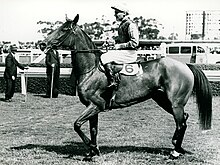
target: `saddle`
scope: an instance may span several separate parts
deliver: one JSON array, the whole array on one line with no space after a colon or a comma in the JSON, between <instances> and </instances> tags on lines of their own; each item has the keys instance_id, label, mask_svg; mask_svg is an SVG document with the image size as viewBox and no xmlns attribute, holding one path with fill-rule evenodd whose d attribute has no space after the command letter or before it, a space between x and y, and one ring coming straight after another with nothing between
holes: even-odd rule
<instances>
[{"instance_id":1,"label":"saddle","mask_svg":"<svg viewBox=\"0 0 220 165\"><path fill-rule=\"evenodd\" d=\"M116 88L112 89L107 89L103 94L104 99L105 97L106 103L106 110L111 110L113 105L115 101L116 92L117 92L119 84L120 84L121 76L121 75L128 76L138 76L143 74L143 69L141 63L146 63L150 61L158 59L159 58L154 58L156 59L143 60L139 60L132 63L128 63L120 64L113 62L112 63L112 70L114 73L115 82L118 84ZM98 68L101 72L105 73L105 69L104 68L101 61L100 60L98 67Z\"/></svg>"},{"instance_id":2,"label":"saddle","mask_svg":"<svg viewBox=\"0 0 220 165\"><path fill-rule=\"evenodd\" d=\"M121 75L130 76L135 76L143 74L143 70L141 65L139 61L132 63L118 64L114 62L112 62L112 70L114 73L115 83L116 81L117 85L115 88L107 89L104 94L105 96L106 102L106 106L108 110L109 110L113 109L111 108L114 103L115 99L115 96L118 89L119 83L120 85ZM104 73L105 71L103 66L100 61L99 66L100 67L98 67L100 71Z\"/></svg>"}]
</instances>

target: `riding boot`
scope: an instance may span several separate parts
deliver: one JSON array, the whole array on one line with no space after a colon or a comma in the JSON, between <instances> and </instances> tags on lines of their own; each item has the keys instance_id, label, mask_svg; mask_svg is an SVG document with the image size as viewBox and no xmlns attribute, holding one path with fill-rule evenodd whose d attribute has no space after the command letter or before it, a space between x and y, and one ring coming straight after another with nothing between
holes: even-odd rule
<instances>
[{"instance_id":1,"label":"riding boot","mask_svg":"<svg viewBox=\"0 0 220 165\"><path fill-rule=\"evenodd\" d=\"M114 74L113 72L111 63L108 63L104 65L105 72L108 82L108 88L115 87L117 86L117 82L116 84Z\"/></svg>"}]
</instances>

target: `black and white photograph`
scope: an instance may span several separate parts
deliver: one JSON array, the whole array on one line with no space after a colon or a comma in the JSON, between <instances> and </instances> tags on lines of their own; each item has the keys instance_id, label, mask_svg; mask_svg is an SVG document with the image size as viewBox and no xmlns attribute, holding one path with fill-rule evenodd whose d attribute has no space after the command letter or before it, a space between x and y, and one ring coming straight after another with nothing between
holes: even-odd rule
<instances>
[{"instance_id":1,"label":"black and white photograph","mask_svg":"<svg viewBox=\"0 0 220 165\"><path fill-rule=\"evenodd\" d=\"M0 0L0 90L0 165L166 165L220 165L220 28L220 1L214 0L98 0Z\"/></svg>"}]
</instances>

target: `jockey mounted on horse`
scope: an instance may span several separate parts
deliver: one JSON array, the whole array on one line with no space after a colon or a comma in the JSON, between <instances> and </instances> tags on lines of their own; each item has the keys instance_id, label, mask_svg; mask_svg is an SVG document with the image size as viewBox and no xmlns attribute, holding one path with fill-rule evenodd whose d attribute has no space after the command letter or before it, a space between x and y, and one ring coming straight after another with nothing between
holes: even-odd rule
<instances>
[{"instance_id":1,"label":"jockey mounted on horse","mask_svg":"<svg viewBox=\"0 0 220 165\"><path fill-rule=\"evenodd\" d=\"M109 51L102 55L101 58L102 63L104 66L109 85L107 86L109 87L113 87L117 86L117 83L115 82L114 73L112 69L112 62L119 64L136 62L135 61L137 60L137 55L135 51L139 43L139 33L138 28L136 24L130 20L129 16L129 12L126 7L121 5L116 5L118 6L113 6L110 8L114 9L115 13L116 20L120 22L120 24L118 30L118 40L117 38L116 43L113 48L117 50L115 51Z\"/></svg>"},{"instance_id":2,"label":"jockey mounted on horse","mask_svg":"<svg viewBox=\"0 0 220 165\"><path fill-rule=\"evenodd\" d=\"M142 102L149 99L153 99L160 107L173 116L176 128L172 139L172 143L175 149L171 152L171 157L176 158L185 153L182 144L187 126L187 122L188 114L183 110L194 90L199 112L199 123L202 129L210 129L212 121L212 91L208 80L202 70L191 64L186 64L167 57L140 63L142 71L134 76L121 74L120 84L116 91L113 83L111 90L107 90L108 83L105 75L99 67L100 52L90 37L77 24L79 18L79 14L72 20L68 20L45 38L46 45L46 49L49 49L53 46L61 47L72 50L71 55L74 65L73 69L76 73L77 88L79 100L87 107L76 120L74 124L74 129L88 148L90 153L85 158L90 161L96 155L100 155L97 142L99 114L104 111L110 108L115 109L126 107ZM114 7L117 18L121 18L121 24L119 28L119 40L115 46L119 51L109 51L101 56L101 60L110 73L109 79L114 83L111 65L113 61L121 64L129 62L130 63L136 61L135 49L138 44L138 34L136 26L127 18L127 12L119 10L118 8ZM90 134L91 139L85 133L82 127L87 121L89 122ZM114 95L114 102L108 107L112 92ZM117 71L114 65L113 70ZM126 57L125 61L122 57Z\"/></svg>"}]
</instances>

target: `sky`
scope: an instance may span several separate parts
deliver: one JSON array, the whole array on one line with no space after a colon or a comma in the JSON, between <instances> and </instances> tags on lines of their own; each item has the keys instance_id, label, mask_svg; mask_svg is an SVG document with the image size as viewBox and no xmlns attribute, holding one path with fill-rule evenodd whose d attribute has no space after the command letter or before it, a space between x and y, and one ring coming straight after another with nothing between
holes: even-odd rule
<instances>
[{"instance_id":1,"label":"sky","mask_svg":"<svg viewBox=\"0 0 220 165\"><path fill-rule=\"evenodd\" d=\"M185 39L185 23L186 11L193 10L220 10L220 0L125 0L127 1L121 0L0 0L0 41L10 41L14 42L19 41L36 41L41 38L41 35L37 32L39 29L38 21L65 21L65 14L67 14L69 18L73 19L77 13L80 17L78 24L89 23L94 22L97 18L101 18L102 14L103 15L112 20L114 19L114 12L111 8L111 6L117 4L126 3L128 9L129 9L131 17L136 17L142 16L146 19L153 18L163 25L164 28L163 33L166 37L173 32L178 33L180 39Z\"/></svg>"}]
</instances>

